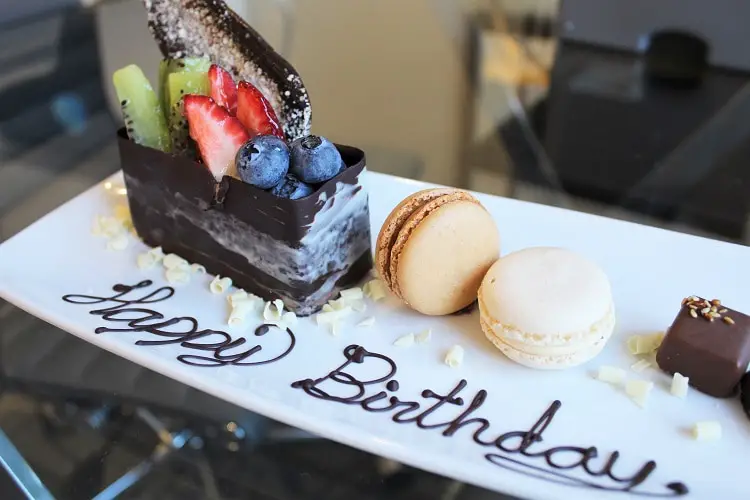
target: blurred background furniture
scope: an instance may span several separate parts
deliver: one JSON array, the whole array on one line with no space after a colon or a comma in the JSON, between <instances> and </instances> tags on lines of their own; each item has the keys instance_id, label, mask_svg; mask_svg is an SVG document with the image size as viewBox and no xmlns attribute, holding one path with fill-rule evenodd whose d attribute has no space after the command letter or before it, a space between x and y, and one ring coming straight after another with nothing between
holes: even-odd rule
<instances>
[{"instance_id":1,"label":"blurred background furniture","mask_svg":"<svg viewBox=\"0 0 750 500\"><path fill-rule=\"evenodd\" d=\"M748 241L750 173L745 166L750 158L749 58L741 48L750 38L735 15L734 1L716 2L716 10L701 2L661 2L658 9L646 9L641 2L594 2L583 0L562 1L557 21L540 23L528 18L515 19L499 8L480 14L476 23L482 62L477 70L484 75L486 88L480 106L485 109L500 101L508 107L503 117L480 124L480 161L493 164L480 168L480 182L494 182L502 192L529 199L724 239ZM485 152L497 143L490 132L498 121L502 161L489 160Z\"/></svg>"}]
</instances>

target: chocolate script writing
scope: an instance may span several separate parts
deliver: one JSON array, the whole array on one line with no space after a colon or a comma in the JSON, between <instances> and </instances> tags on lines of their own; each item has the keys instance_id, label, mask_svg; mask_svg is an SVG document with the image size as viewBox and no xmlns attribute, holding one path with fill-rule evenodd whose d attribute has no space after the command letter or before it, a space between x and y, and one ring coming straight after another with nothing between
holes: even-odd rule
<instances>
[{"instance_id":1,"label":"chocolate script writing","mask_svg":"<svg viewBox=\"0 0 750 500\"><path fill-rule=\"evenodd\" d=\"M246 366L269 364L284 358L294 349L296 342L294 334L289 328L283 328L270 324L261 325L253 332L257 342L250 342L245 336L233 336L223 331L210 329L199 329L198 320L189 316L181 316L167 319L163 314L150 308L152 304L163 302L171 298L175 292L174 288L165 286L150 290L153 284L151 280L145 280L133 285L116 284L112 288L114 294L107 296L84 295L72 294L63 296L62 300L72 304L105 306L88 312L93 315L100 316L104 321L123 324L122 328L99 327L95 329L95 334L110 333L132 334L143 332L156 336L159 340L138 340L134 343L139 346L155 346L177 344L186 349L207 354L179 354L177 360L188 365L202 367L218 367L227 365ZM271 332L280 333L286 337L283 352L272 357L263 356L264 348L259 342L276 336Z\"/></svg>"},{"instance_id":2,"label":"chocolate script writing","mask_svg":"<svg viewBox=\"0 0 750 500\"><path fill-rule=\"evenodd\" d=\"M578 446L568 445L549 447L542 446L544 432L551 425L562 404L555 400L528 430L491 433L491 422L485 418L473 416L484 404L488 395L486 390L478 390L471 399L459 396L467 386L466 380L462 380L445 395L426 388L420 395L425 401L407 401L390 394L399 390L399 384L394 378L397 372L397 364L390 357L351 344L344 350L345 362L321 378L300 380L293 383L292 387L303 391L313 397L326 401L359 406L367 412L381 412L390 414L392 422L403 424L414 424L423 430L440 429L443 436L452 437L463 429L470 433L475 444L492 450L485 454L485 459L494 465L533 477L565 485L657 497L673 497L688 494L688 489L681 481L664 484L661 491L654 491L645 484L656 468L656 462L648 461L630 475L616 471L619 452L615 451L600 459L598 449L593 446ZM358 379L352 372L363 371L356 367L366 363L376 375ZM454 409L452 417L438 416L447 413L444 409ZM386 390L375 390L374 386L384 386Z\"/></svg>"}]
</instances>

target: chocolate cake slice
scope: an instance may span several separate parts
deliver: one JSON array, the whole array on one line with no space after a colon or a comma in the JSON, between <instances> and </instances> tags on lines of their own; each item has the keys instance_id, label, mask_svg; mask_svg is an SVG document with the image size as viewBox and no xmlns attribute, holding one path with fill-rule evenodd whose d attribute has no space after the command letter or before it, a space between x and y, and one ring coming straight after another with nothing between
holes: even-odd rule
<instances>
[{"instance_id":1,"label":"chocolate cake slice","mask_svg":"<svg viewBox=\"0 0 750 500\"><path fill-rule=\"evenodd\" d=\"M147 244L204 266L209 273L231 278L235 285L268 300L282 299L287 309L303 316L317 311L341 289L361 280L372 266L368 196L360 181L365 169L365 152L352 147L338 145L310 133L311 110L306 91L297 72L221 0L144 0L152 32L167 59L161 63L158 96L140 69L131 65L116 71L113 80L120 100L126 127L118 132L118 146L134 228L141 239Z\"/></svg>"},{"instance_id":2,"label":"chocolate cake slice","mask_svg":"<svg viewBox=\"0 0 750 500\"><path fill-rule=\"evenodd\" d=\"M219 183L205 166L186 157L171 155L134 143L121 129L118 139L120 156L134 226L140 238L149 246L161 246L165 252L178 254L189 261L203 264L209 273L231 277L235 285L268 300L282 299L287 308L300 315L308 315L318 310L342 288L351 286L361 280L372 266L368 196L360 181L365 169L365 154L357 148L337 145L347 168L318 188L312 195L295 200L279 197L226 175Z\"/></svg>"}]
</instances>

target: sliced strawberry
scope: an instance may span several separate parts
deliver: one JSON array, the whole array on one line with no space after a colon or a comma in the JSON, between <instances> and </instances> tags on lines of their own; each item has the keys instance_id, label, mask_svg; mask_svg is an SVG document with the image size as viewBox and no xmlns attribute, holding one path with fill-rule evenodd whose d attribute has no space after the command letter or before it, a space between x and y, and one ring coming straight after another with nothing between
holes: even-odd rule
<instances>
[{"instance_id":1,"label":"sliced strawberry","mask_svg":"<svg viewBox=\"0 0 750 500\"><path fill-rule=\"evenodd\" d=\"M235 156L239 149L250 137L238 119L230 115L226 109L218 105L211 97L198 95L186 95L183 99L184 112L188 122L190 136L196 142L203 161L218 181L225 175L236 175Z\"/></svg>"},{"instance_id":2,"label":"sliced strawberry","mask_svg":"<svg viewBox=\"0 0 750 500\"><path fill-rule=\"evenodd\" d=\"M283 139L284 135L278 119L272 107L269 102L257 88L248 82L244 81L240 81L238 85L238 92L237 117L252 136L261 135L274 135Z\"/></svg>"},{"instance_id":3,"label":"sliced strawberry","mask_svg":"<svg viewBox=\"0 0 750 500\"><path fill-rule=\"evenodd\" d=\"M210 86L210 95L216 103L228 110L231 115L236 115L237 107L237 89L232 77L228 72L218 65L212 64L209 69L208 74Z\"/></svg>"}]
</instances>

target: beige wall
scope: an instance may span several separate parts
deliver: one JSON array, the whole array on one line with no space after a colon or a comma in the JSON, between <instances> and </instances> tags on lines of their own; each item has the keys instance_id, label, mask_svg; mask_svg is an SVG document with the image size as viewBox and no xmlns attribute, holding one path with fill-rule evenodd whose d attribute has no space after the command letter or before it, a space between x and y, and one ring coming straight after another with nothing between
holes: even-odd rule
<instances>
[{"instance_id":1,"label":"beige wall","mask_svg":"<svg viewBox=\"0 0 750 500\"><path fill-rule=\"evenodd\" d=\"M384 145L417 157L423 162L426 180L453 185L456 181L456 164L459 160L464 124L466 81L461 64L461 47L448 37L433 2L426 0L360 0L356 2L341 2L337 0L317 0L313 2L297 2L300 7L291 59L301 74L311 95L314 110L313 127L315 131L341 141L365 147Z\"/></svg>"}]
</instances>

